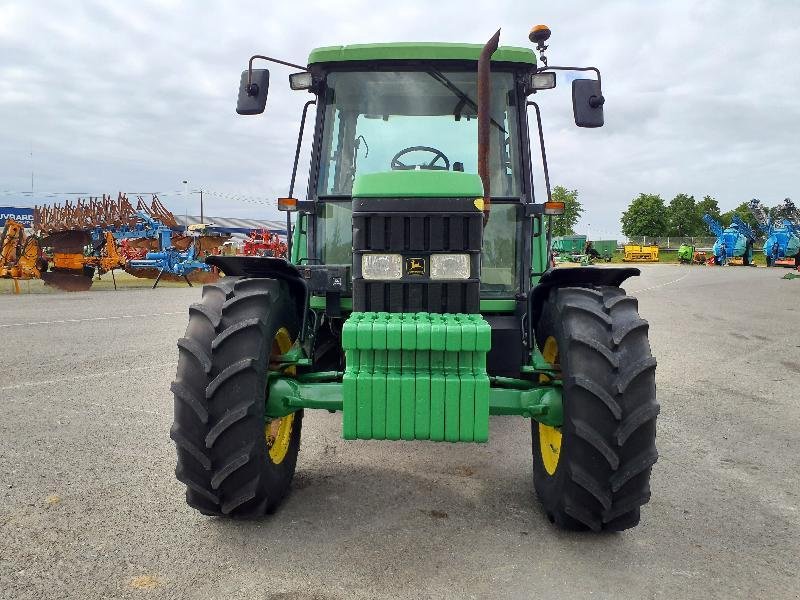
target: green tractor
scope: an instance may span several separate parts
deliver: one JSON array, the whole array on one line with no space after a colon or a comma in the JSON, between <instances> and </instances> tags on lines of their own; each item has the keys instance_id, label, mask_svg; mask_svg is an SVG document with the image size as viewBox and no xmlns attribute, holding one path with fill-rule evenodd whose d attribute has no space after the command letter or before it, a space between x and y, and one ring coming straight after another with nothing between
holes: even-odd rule
<instances>
[{"instance_id":1,"label":"green tractor","mask_svg":"<svg viewBox=\"0 0 800 600\"><path fill-rule=\"evenodd\" d=\"M529 35L539 50L498 46L499 30L487 44L407 43L324 47L311 51L307 67L255 55L241 77L237 113L263 113L269 84L269 71L251 68L257 58L300 69L289 77L290 87L314 95L303 110L288 198L278 199L279 208L286 211L290 258L221 256L207 258L227 276L203 289L201 302L191 305L186 336L180 339L171 437L177 445L177 478L186 485L187 503L205 515L256 517L275 511L289 491L300 446L304 409L341 412L344 439L487 442L491 414L530 420L535 491L549 520L563 528L613 532L635 526L650 495L650 471L657 459L655 365L648 340L648 324L638 314L637 301L618 287L639 269L579 267L553 270L550 260L550 216L562 213L564 204L551 201L539 108L530 97L556 85L556 71L592 71L596 78L572 81L573 114L578 127L600 127L604 122L600 75L596 68L548 67L544 51L551 31L539 25ZM304 200L294 199L294 182L309 106L316 105L308 189ZM547 200L536 203L528 123L534 116Z\"/></svg>"}]
</instances>

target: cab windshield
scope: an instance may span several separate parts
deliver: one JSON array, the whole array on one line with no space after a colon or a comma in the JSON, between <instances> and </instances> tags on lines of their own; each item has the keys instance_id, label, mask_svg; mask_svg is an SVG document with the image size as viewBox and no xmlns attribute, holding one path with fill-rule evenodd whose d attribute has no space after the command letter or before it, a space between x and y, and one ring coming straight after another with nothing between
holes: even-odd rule
<instances>
[{"instance_id":1,"label":"cab windshield","mask_svg":"<svg viewBox=\"0 0 800 600\"><path fill-rule=\"evenodd\" d=\"M359 174L408 169L451 170L477 174L477 73L473 71L441 71L432 67L423 71L351 71L329 73L324 98L325 121L317 192L319 196L350 196L355 177ZM518 125L515 105L514 78L511 72L493 72L491 79L490 177L493 197L520 197L522 176L518 148Z\"/></svg>"}]
</instances>

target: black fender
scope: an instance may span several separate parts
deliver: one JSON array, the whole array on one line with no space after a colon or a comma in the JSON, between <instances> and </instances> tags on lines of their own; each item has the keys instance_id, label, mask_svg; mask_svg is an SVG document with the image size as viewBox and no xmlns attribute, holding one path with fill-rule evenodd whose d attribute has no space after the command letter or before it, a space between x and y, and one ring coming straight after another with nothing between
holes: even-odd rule
<instances>
[{"instance_id":1,"label":"black fender","mask_svg":"<svg viewBox=\"0 0 800 600\"><path fill-rule=\"evenodd\" d=\"M309 293L307 284L296 266L282 258L254 256L234 256L212 255L205 258L206 264L216 267L226 275L231 276L238 276L270 278L285 281L288 285L291 294L294 299L302 338L305 331L306 316L309 299Z\"/></svg>"},{"instance_id":2,"label":"black fender","mask_svg":"<svg viewBox=\"0 0 800 600\"><path fill-rule=\"evenodd\" d=\"M529 317L528 322L531 330L537 324L544 303L547 299L552 289L560 287L577 287L610 286L618 287L626 280L631 277L640 275L640 269L632 267L574 267L570 268L550 268L542 276L539 282L531 291L529 297Z\"/></svg>"}]
</instances>

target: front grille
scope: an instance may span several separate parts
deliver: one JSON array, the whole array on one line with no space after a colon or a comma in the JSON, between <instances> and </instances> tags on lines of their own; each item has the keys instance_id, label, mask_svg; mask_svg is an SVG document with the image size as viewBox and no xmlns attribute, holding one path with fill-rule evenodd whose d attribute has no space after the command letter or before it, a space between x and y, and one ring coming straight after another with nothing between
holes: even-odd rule
<instances>
[{"instance_id":1,"label":"front grille","mask_svg":"<svg viewBox=\"0 0 800 600\"><path fill-rule=\"evenodd\" d=\"M366 311L375 312L419 312L444 313L476 313L479 309L479 284L471 280L452 282L427 282L421 283L370 281L358 279L353 281L353 310L360 312Z\"/></svg>"},{"instance_id":2,"label":"front grille","mask_svg":"<svg viewBox=\"0 0 800 600\"><path fill-rule=\"evenodd\" d=\"M479 313L480 280L479 276L483 226L481 213L470 198L413 198L391 199L359 198L353 200L353 311L392 312ZM424 275L413 275L404 270L402 279L394 281L364 280L361 275L361 255L372 252L394 253L429 261L431 253L444 252L468 253L471 257L472 279L451 281L429 280L427 267Z\"/></svg>"},{"instance_id":3,"label":"front grille","mask_svg":"<svg viewBox=\"0 0 800 600\"><path fill-rule=\"evenodd\" d=\"M426 215L422 216L400 215L383 215L379 214L365 215L353 214L353 236L354 250L419 252L424 251L480 251L482 236L482 222L471 215Z\"/></svg>"}]
</instances>

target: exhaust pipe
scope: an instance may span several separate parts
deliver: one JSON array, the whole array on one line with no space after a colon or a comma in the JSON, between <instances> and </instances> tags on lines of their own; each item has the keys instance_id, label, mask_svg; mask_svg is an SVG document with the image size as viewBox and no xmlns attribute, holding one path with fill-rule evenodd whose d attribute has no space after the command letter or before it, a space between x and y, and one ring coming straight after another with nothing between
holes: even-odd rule
<instances>
[{"instance_id":1,"label":"exhaust pipe","mask_svg":"<svg viewBox=\"0 0 800 600\"><path fill-rule=\"evenodd\" d=\"M491 203L490 176L488 168L490 143L489 141L491 112L490 107L491 93L490 70L491 55L498 49L500 33L500 28L485 45L480 54L478 62L478 78L477 82L478 110L478 173L482 181L484 198L484 225L488 222Z\"/></svg>"}]
</instances>

